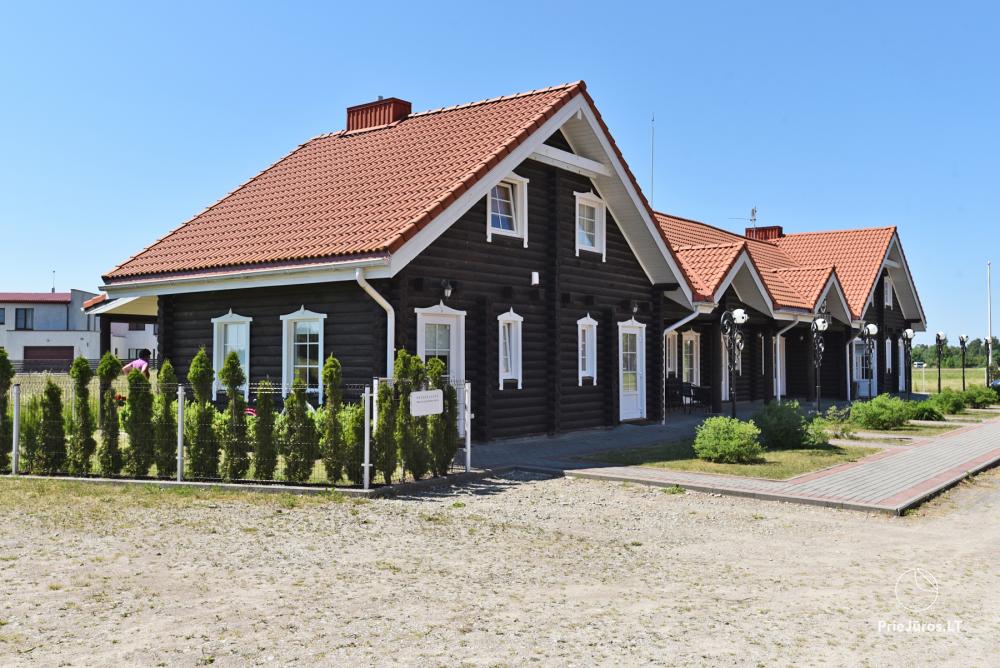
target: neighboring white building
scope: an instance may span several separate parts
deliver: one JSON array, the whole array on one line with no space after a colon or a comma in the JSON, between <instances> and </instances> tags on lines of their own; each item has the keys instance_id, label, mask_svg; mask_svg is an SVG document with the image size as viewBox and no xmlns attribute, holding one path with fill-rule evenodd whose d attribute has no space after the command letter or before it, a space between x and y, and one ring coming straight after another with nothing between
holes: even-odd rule
<instances>
[{"instance_id":1,"label":"neighboring white building","mask_svg":"<svg viewBox=\"0 0 1000 668\"><path fill-rule=\"evenodd\" d=\"M122 360L133 360L139 356L139 351L147 348L155 358L157 347L157 326L153 324L134 322L112 322L110 326L111 330L111 336L110 351Z\"/></svg>"},{"instance_id":2,"label":"neighboring white building","mask_svg":"<svg viewBox=\"0 0 1000 668\"><path fill-rule=\"evenodd\" d=\"M24 360L26 368L60 368L76 357L81 356L91 359L99 357L99 326L97 317L82 312L83 303L95 295L89 291L72 290L68 292L45 292L41 293L19 292L0 293L0 346L6 350L10 359L14 361Z\"/></svg>"}]
</instances>

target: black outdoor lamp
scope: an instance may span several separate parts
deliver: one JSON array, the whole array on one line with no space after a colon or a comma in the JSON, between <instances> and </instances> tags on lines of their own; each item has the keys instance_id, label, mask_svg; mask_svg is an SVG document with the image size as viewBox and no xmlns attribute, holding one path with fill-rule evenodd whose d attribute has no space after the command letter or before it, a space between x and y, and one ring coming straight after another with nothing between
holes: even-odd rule
<instances>
[{"instance_id":1,"label":"black outdoor lamp","mask_svg":"<svg viewBox=\"0 0 1000 668\"><path fill-rule=\"evenodd\" d=\"M818 414L821 409L821 374L822 360L825 348L824 335L829 326L828 320L823 317L817 317L812 323L811 328L813 339L813 349L816 383L816 410Z\"/></svg>"},{"instance_id":2,"label":"black outdoor lamp","mask_svg":"<svg viewBox=\"0 0 1000 668\"><path fill-rule=\"evenodd\" d=\"M935 340L936 345L938 381L937 386L939 395L942 391L941 368L942 357L944 348L947 343L947 337L944 332L938 331Z\"/></svg>"},{"instance_id":3,"label":"black outdoor lamp","mask_svg":"<svg viewBox=\"0 0 1000 668\"><path fill-rule=\"evenodd\" d=\"M736 394L733 386L734 376L744 345L743 335L739 328L749 320L749 316L744 309L736 309L722 313L721 326L723 337L728 353L728 382L731 404L731 417L736 418Z\"/></svg>"},{"instance_id":4,"label":"black outdoor lamp","mask_svg":"<svg viewBox=\"0 0 1000 668\"><path fill-rule=\"evenodd\" d=\"M453 290L453 286L451 282L446 279L442 279L441 285L443 293L444 299L447 299L451 297Z\"/></svg>"},{"instance_id":5,"label":"black outdoor lamp","mask_svg":"<svg viewBox=\"0 0 1000 668\"><path fill-rule=\"evenodd\" d=\"M966 389L966 378L965 374L966 360L966 352L969 339L968 335L960 335L959 340L961 352L962 376L962 387L963 393Z\"/></svg>"},{"instance_id":6,"label":"black outdoor lamp","mask_svg":"<svg viewBox=\"0 0 1000 668\"><path fill-rule=\"evenodd\" d=\"M914 336L914 332L912 328L907 328L902 333L902 338L904 345L904 356L905 368L902 370L904 374L910 373L911 377L907 385L907 398L911 400L912 392L912 373L911 352L912 340Z\"/></svg>"},{"instance_id":7,"label":"black outdoor lamp","mask_svg":"<svg viewBox=\"0 0 1000 668\"><path fill-rule=\"evenodd\" d=\"M874 378L875 370L873 366L873 355L875 343L875 338L878 333L878 327L873 323L863 324L859 334L864 344L864 357L867 362L869 372L868 387L868 399L872 398L872 386Z\"/></svg>"}]
</instances>

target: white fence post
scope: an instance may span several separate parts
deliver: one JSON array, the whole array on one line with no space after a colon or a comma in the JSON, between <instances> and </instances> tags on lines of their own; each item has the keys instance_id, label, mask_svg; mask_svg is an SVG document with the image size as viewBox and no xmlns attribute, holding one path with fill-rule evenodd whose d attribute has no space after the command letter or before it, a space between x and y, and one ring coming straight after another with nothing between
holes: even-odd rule
<instances>
[{"instance_id":1,"label":"white fence post","mask_svg":"<svg viewBox=\"0 0 1000 668\"><path fill-rule=\"evenodd\" d=\"M466 473L471 472L471 422L472 418L471 407L471 383L467 382L464 385L464 413L465 445L465 469Z\"/></svg>"},{"instance_id":2,"label":"white fence post","mask_svg":"<svg viewBox=\"0 0 1000 668\"><path fill-rule=\"evenodd\" d=\"M378 406L379 380L377 376L373 377L372 394L372 417L373 431L378 427Z\"/></svg>"},{"instance_id":3,"label":"white fence post","mask_svg":"<svg viewBox=\"0 0 1000 668\"><path fill-rule=\"evenodd\" d=\"M178 383L177 392L177 465L176 480L182 483L184 472L184 445L183 441L184 423L184 414L185 392L182 384Z\"/></svg>"},{"instance_id":4,"label":"white fence post","mask_svg":"<svg viewBox=\"0 0 1000 668\"><path fill-rule=\"evenodd\" d=\"M20 401L21 391L20 384L14 384L12 396L13 404L13 420L12 453L12 475L18 475L19 471L19 441L20 419Z\"/></svg>"},{"instance_id":5,"label":"white fence post","mask_svg":"<svg viewBox=\"0 0 1000 668\"><path fill-rule=\"evenodd\" d=\"M371 386L365 386L364 395L364 422L365 426L364 445L363 484L363 489L368 490L370 486L370 451L372 427L371 422L371 401L372 399Z\"/></svg>"}]
</instances>

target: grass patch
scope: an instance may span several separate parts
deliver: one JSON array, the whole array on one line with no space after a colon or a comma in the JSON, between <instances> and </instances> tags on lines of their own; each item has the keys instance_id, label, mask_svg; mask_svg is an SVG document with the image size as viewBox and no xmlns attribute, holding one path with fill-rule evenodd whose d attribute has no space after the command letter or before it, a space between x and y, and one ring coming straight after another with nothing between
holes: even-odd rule
<instances>
[{"instance_id":1,"label":"grass patch","mask_svg":"<svg viewBox=\"0 0 1000 668\"><path fill-rule=\"evenodd\" d=\"M948 422L932 425L923 425L905 424L893 430L883 430L856 428L860 432L871 433L906 436L934 436L949 432L964 426L961 422Z\"/></svg>"},{"instance_id":2,"label":"grass patch","mask_svg":"<svg viewBox=\"0 0 1000 668\"><path fill-rule=\"evenodd\" d=\"M877 448L827 446L766 451L759 462L750 464L725 464L709 462L696 458L690 439L643 448L602 452L580 458L585 460L625 466L634 465L657 468L666 468L685 471L778 479L786 479L805 473L847 462L852 462L879 451Z\"/></svg>"},{"instance_id":3,"label":"grass patch","mask_svg":"<svg viewBox=\"0 0 1000 668\"><path fill-rule=\"evenodd\" d=\"M913 391L917 393L937 394L937 367L927 367L923 369L914 368L912 372L913 384ZM942 368L942 389L952 389L958 391L962 391L962 368ZM966 368L965 373L967 387L976 384L985 384L985 368Z\"/></svg>"}]
</instances>

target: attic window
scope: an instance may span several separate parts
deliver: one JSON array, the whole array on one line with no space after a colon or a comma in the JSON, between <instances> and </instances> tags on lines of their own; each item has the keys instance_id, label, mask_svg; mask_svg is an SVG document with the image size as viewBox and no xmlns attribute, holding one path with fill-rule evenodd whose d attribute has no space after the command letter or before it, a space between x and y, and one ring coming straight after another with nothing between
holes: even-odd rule
<instances>
[{"instance_id":1,"label":"attic window","mask_svg":"<svg viewBox=\"0 0 1000 668\"><path fill-rule=\"evenodd\" d=\"M526 192L528 180L515 174L511 174L492 187L487 198L487 241L492 241L493 234L514 237L523 239L523 246L527 248L527 197Z\"/></svg>"},{"instance_id":2,"label":"attic window","mask_svg":"<svg viewBox=\"0 0 1000 668\"><path fill-rule=\"evenodd\" d=\"M605 203L592 192L586 193L576 192L576 255L579 256L582 250L598 253L602 256L602 261L605 261Z\"/></svg>"}]
</instances>

